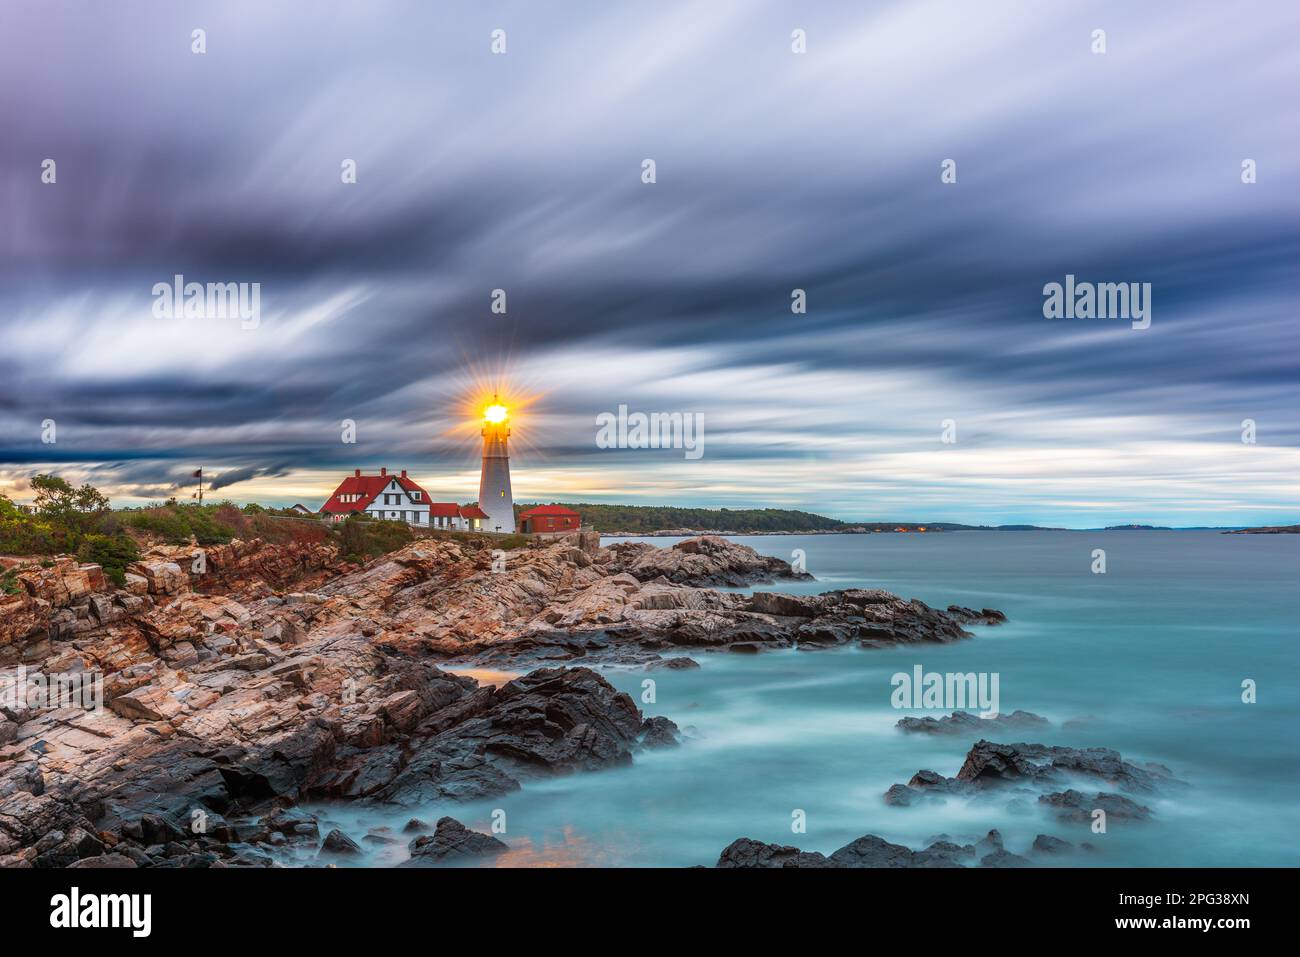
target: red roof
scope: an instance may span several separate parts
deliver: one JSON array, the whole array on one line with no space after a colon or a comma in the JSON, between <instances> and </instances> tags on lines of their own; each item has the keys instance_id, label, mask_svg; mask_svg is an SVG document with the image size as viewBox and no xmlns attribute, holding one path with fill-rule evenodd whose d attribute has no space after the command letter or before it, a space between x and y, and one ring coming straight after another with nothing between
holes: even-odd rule
<instances>
[{"instance_id":1,"label":"red roof","mask_svg":"<svg viewBox=\"0 0 1300 957\"><path fill-rule=\"evenodd\" d=\"M520 519L536 516L565 516L580 517L577 512L560 505L542 505L525 511L520 514Z\"/></svg>"},{"instance_id":2,"label":"red roof","mask_svg":"<svg viewBox=\"0 0 1300 957\"><path fill-rule=\"evenodd\" d=\"M477 506L465 506L459 508L459 515L464 518L469 519L486 519L490 516Z\"/></svg>"},{"instance_id":3,"label":"red roof","mask_svg":"<svg viewBox=\"0 0 1300 957\"><path fill-rule=\"evenodd\" d=\"M430 517L457 517L459 514L459 507L454 503L430 503Z\"/></svg>"},{"instance_id":4,"label":"red roof","mask_svg":"<svg viewBox=\"0 0 1300 957\"><path fill-rule=\"evenodd\" d=\"M326 513L348 513L364 511L391 481L395 481L407 492L417 492L421 493L417 504L428 504L428 494L410 478L397 474L357 475L355 474L344 479L335 491L319 511ZM358 495L357 500L344 502L340 500L343 495Z\"/></svg>"}]
</instances>

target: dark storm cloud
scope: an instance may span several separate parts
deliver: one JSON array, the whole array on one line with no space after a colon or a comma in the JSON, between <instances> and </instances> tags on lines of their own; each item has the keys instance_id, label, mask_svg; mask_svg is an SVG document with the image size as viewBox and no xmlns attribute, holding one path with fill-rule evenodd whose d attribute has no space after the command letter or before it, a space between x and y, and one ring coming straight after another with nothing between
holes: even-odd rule
<instances>
[{"instance_id":1,"label":"dark storm cloud","mask_svg":"<svg viewBox=\"0 0 1300 957\"><path fill-rule=\"evenodd\" d=\"M292 467L288 462L280 465L268 467L251 466L223 471L211 480L209 487L213 492L257 477L274 478L290 474Z\"/></svg>"},{"instance_id":2,"label":"dark storm cloud","mask_svg":"<svg viewBox=\"0 0 1300 957\"><path fill-rule=\"evenodd\" d=\"M163 488L203 461L244 482L378 458L447 463L464 449L440 433L470 366L495 370L504 360L544 391L547 422L531 435L549 461L610 466L591 446L592 416L621 404L707 413L714 461L880 459L883 443L910 449L949 415L975 422L970 443L1005 447L1009 475L1025 442L1097 449L1146 437L1185 444L1226 442L1246 415L1268 423L1271 443L1295 447L1297 289L1296 109L1295 10L1193 3L1172 14L1109 2L1079 12L1036 4L719 3L654 6L344 5L327 18L309 4L122 5L111 10L53 3L7 12L12 51L0 67L0 459L26 475L42 463L142 463L113 472L121 488ZM1042 318L1042 286L1072 273L1082 280L1153 283L1153 329ZM153 318L150 288L180 272L189 280L262 283L260 327ZM1263 475L1241 499L1275 502L1278 486ZM506 27L511 53L492 57L487 33ZM1088 38L1098 24L1109 30L1110 51L1093 56ZM791 27L808 29L809 53L789 53ZM807 289L809 314L790 315L790 289ZM940 161L957 158L958 184L939 183ZM489 293L507 289L508 315L489 312ZM208 53L190 53L190 30L207 29ZM39 182L43 158L58 160L57 185ZM1239 182L1244 157L1259 162L1259 183ZM344 419L361 424L357 446L339 441ZM358 161L358 183L339 183L342 159ZM642 158L658 161L656 185L639 182ZM58 443L41 442L44 420L58 421ZM973 511L994 507L968 490Z\"/></svg>"}]
</instances>

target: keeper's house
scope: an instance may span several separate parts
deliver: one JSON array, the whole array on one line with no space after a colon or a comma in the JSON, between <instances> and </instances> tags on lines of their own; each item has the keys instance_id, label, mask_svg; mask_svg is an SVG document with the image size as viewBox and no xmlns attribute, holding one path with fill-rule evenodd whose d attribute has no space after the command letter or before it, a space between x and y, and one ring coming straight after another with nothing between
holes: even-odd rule
<instances>
[{"instance_id":1,"label":"keeper's house","mask_svg":"<svg viewBox=\"0 0 1300 957\"><path fill-rule=\"evenodd\" d=\"M519 519L523 533L552 533L565 532L579 529L581 524L580 514L563 506L557 505L544 505L532 508L520 513Z\"/></svg>"},{"instance_id":2,"label":"keeper's house","mask_svg":"<svg viewBox=\"0 0 1300 957\"><path fill-rule=\"evenodd\" d=\"M354 514L363 513L375 519L402 521L414 526L467 531L480 529L486 514L475 506L460 506L454 503L433 503L426 491L410 478L405 469L397 474L389 474L386 468L381 468L378 475L364 475L358 468L340 484L318 513L335 522L342 521Z\"/></svg>"}]
</instances>

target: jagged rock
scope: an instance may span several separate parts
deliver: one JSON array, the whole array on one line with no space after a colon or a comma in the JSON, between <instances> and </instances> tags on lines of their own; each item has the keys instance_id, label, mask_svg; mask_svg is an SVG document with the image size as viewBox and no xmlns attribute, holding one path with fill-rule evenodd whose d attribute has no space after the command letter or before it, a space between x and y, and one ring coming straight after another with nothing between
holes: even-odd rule
<instances>
[{"instance_id":1,"label":"jagged rock","mask_svg":"<svg viewBox=\"0 0 1300 957\"><path fill-rule=\"evenodd\" d=\"M903 717L895 726L904 731L934 734L980 734L999 731L1046 728L1049 724L1046 718L1018 709L1010 714L1001 714L988 718L983 718L970 712L957 711L937 719L929 716L919 717Z\"/></svg>"},{"instance_id":2,"label":"jagged rock","mask_svg":"<svg viewBox=\"0 0 1300 957\"><path fill-rule=\"evenodd\" d=\"M498 854L508 850L508 846L495 837L470 830L453 818L446 816L437 821L433 834L415 838L409 845L411 858L401 866L417 866L454 859Z\"/></svg>"},{"instance_id":3,"label":"jagged rock","mask_svg":"<svg viewBox=\"0 0 1300 957\"><path fill-rule=\"evenodd\" d=\"M914 852L913 867L964 867L974 862L976 852L972 845L959 845L949 840L933 840L924 849Z\"/></svg>"},{"instance_id":4,"label":"jagged rock","mask_svg":"<svg viewBox=\"0 0 1300 957\"><path fill-rule=\"evenodd\" d=\"M716 866L729 868L780 867L819 868L938 868L965 867L974 861L977 851L972 845L960 845L944 840L935 840L920 851L889 842L875 835L865 835L836 850L828 857L816 852L807 852L795 847L763 843L746 838L739 839L724 849ZM1006 861L994 852L992 866L1006 866L1015 855L1006 855Z\"/></svg>"},{"instance_id":5,"label":"jagged rock","mask_svg":"<svg viewBox=\"0 0 1300 957\"><path fill-rule=\"evenodd\" d=\"M128 570L133 574L141 576L146 580L149 594L156 595L170 595L189 588L189 576L175 561L155 560L141 560L128 565Z\"/></svg>"},{"instance_id":6,"label":"jagged rock","mask_svg":"<svg viewBox=\"0 0 1300 957\"><path fill-rule=\"evenodd\" d=\"M994 625L1005 623L1007 617L1000 611L986 608L978 611L961 606L949 605L947 611L952 617L964 623L979 623L989 625Z\"/></svg>"},{"instance_id":7,"label":"jagged rock","mask_svg":"<svg viewBox=\"0 0 1300 957\"><path fill-rule=\"evenodd\" d=\"M971 784L951 778L946 778L931 770L920 770L905 784L893 784L886 792L884 798L886 804L903 807L912 806L921 800L951 796L964 796L972 790Z\"/></svg>"},{"instance_id":8,"label":"jagged rock","mask_svg":"<svg viewBox=\"0 0 1300 957\"><path fill-rule=\"evenodd\" d=\"M1118 752L1108 749L1078 749L1037 744L999 744L980 739L971 747L958 774L950 779L929 770L919 771L906 785L894 784L884 794L885 803L903 808L931 798L986 796L1004 792L1038 797L1039 801L1057 809L1058 815L1067 820L1083 820L1094 806L1113 808L1119 817L1140 818L1151 811L1119 795L1099 793L1094 799L1072 790L1048 794L1044 790L1076 777L1090 777L1114 784L1125 790L1145 793L1170 786L1186 786L1165 767L1151 763L1143 767L1124 761Z\"/></svg>"},{"instance_id":9,"label":"jagged rock","mask_svg":"<svg viewBox=\"0 0 1300 957\"><path fill-rule=\"evenodd\" d=\"M362 853L360 846L343 832L336 828L327 833L320 850L321 855L328 854L357 855Z\"/></svg>"},{"instance_id":10,"label":"jagged rock","mask_svg":"<svg viewBox=\"0 0 1300 957\"><path fill-rule=\"evenodd\" d=\"M840 866L864 868L897 867L913 867L914 852L905 846L888 842L874 835L866 835L857 839L832 853L829 860Z\"/></svg>"},{"instance_id":11,"label":"jagged rock","mask_svg":"<svg viewBox=\"0 0 1300 957\"><path fill-rule=\"evenodd\" d=\"M981 859L988 855L1004 851L1005 850L1002 836L999 830L993 828L974 847L975 852Z\"/></svg>"},{"instance_id":12,"label":"jagged rock","mask_svg":"<svg viewBox=\"0 0 1300 957\"><path fill-rule=\"evenodd\" d=\"M144 721L165 721L180 714L182 710L181 704L168 691L156 686L147 686L114 697L108 703L111 710L125 718Z\"/></svg>"},{"instance_id":13,"label":"jagged rock","mask_svg":"<svg viewBox=\"0 0 1300 957\"><path fill-rule=\"evenodd\" d=\"M764 614L791 617L811 618L828 610L828 603L819 596L808 596L756 591L752 595L748 604L748 610Z\"/></svg>"},{"instance_id":14,"label":"jagged rock","mask_svg":"<svg viewBox=\"0 0 1300 957\"><path fill-rule=\"evenodd\" d=\"M1064 773L1095 777L1128 790L1149 792L1165 786L1181 784L1168 769L1158 765L1139 767L1123 760L1118 751L1102 748L1081 749L1021 743L1000 744L981 739L970 749L956 779L974 783L981 786L1012 781L1053 781L1062 779Z\"/></svg>"},{"instance_id":15,"label":"jagged rock","mask_svg":"<svg viewBox=\"0 0 1300 957\"><path fill-rule=\"evenodd\" d=\"M1051 835L1038 834L1032 845L1031 850L1035 853L1047 855L1054 855L1068 852L1073 850L1073 844Z\"/></svg>"},{"instance_id":16,"label":"jagged rock","mask_svg":"<svg viewBox=\"0 0 1300 957\"><path fill-rule=\"evenodd\" d=\"M700 668L700 664L688 656L676 656L657 659L646 663L644 667L645 671L674 670L692 670Z\"/></svg>"},{"instance_id":17,"label":"jagged rock","mask_svg":"<svg viewBox=\"0 0 1300 957\"><path fill-rule=\"evenodd\" d=\"M795 847L763 843L747 838L740 838L723 850L715 866L721 868L768 868L787 867L818 868L835 866L822 854L815 852L805 852Z\"/></svg>"},{"instance_id":18,"label":"jagged rock","mask_svg":"<svg viewBox=\"0 0 1300 957\"><path fill-rule=\"evenodd\" d=\"M727 586L736 587L780 579L812 579L811 575L797 571L780 559L760 555L750 547L713 536L703 536L682 541L667 549L640 542L617 543L609 548L613 556L608 565L611 571L628 573L639 581L647 582L661 577L670 582L710 587Z\"/></svg>"},{"instance_id":19,"label":"jagged rock","mask_svg":"<svg viewBox=\"0 0 1300 957\"><path fill-rule=\"evenodd\" d=\"M677 725L666 717L658 716L646 719L642 727L642 734L641 745L648 748L677 747L679 743L677 736L678 730Z\"/></svg>"},{"instance_id":20,"label":"jagged rock","mask_svg":"<svg viewBox=\"0 0 1300 957\"><path fill-rule=\"evenodd\" d=\"M264 818L260 823L260 828L268 834L272 832L282 834L287 841L309 841L314 845L319 839L319 825L317 819L309 813L297 808L283 808Z\"/></svg>"},{"instance_id":21,"label":"jagged rock","mask_svg":"<svg viewBox=\"0 0 1300 957\"><path fill-rule=\"evenodd\" d=\"M391 725L401 731L409 731L416 725L423 713L423 702L420 695L412 690L396 692L380 702L380 711Z\"/></svg>"}]
</instances>

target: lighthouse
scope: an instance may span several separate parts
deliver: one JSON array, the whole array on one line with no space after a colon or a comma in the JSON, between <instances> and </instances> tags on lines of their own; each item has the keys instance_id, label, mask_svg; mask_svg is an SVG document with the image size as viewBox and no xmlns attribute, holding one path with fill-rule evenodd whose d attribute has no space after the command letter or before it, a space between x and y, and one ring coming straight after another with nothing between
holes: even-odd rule
<instances>
[{"instance_id":1,"label":"lighthouse","mask_svg":"<svg viewBox=\"0 0 1300 957\"><path fill-rule=\"evenodd\" d=\"M507 442L510 432L508 426L509 410L494 396L493 403L484 410L482 435L484 440L478 506L488 516L481 525L486 531L515 533L515 523L510 478Z\"/></svg>"}]
</instances>

